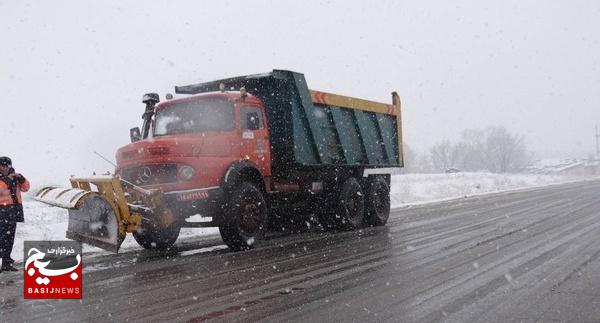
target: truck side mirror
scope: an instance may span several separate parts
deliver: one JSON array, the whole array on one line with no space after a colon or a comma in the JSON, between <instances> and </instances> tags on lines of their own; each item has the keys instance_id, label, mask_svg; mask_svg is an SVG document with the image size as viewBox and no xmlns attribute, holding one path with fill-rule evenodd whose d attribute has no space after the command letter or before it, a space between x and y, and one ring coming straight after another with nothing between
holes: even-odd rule
<instances>
[{"instance_id":1,"label":"truck side mirror","mask_svg":"<svg viewBox=\"0 0 600 323\"><path fill-rule=\"evenodd\" d=\"M260 129L260 121L258 113L254 112L249 112L246 116L246 121L247 129L250 130L255 130Z\"/></svg>"},{"instance_id":2,"label":"truck side mirror","mask_svg":"<svg viewBox=\"0 0 600 323\"><path fill-rule=\"evenodd\" d=\"M130 138L132 143L141 140L141 132L139 127L135 127L130 129Z\"/></svg>"}]
</instances>

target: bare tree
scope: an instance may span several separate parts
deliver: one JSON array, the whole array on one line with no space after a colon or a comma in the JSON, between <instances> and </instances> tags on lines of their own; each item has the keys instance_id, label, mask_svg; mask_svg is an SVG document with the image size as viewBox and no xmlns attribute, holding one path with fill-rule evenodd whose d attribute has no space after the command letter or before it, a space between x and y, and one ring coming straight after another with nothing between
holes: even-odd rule
<instances>
[{"instance_id":1,"label":"bare tree","mask_svg":"<svg viewBox=\"0 0 600 323\"><path fill-rule=\"evenodd\" d=\"M456 146L458 159L457 166L460 169L466 171L478 171L486 168L484 163L485 155L485 132L479 129L465 129L461 135L461 141Z\"/></svg>"},{"instance_id":2,"label":"bare tree","mask_svg":"<svg viewBox=\"0 0 600 323\"><path fill-rule=\"evenodd\" d=\"M404 153L404 166L403 173L432 173L432 168L431 161L428 154L425 152L418 152L405 143L403 147Z\"/></svg>"},{"instance_id":3,"label":"bare tree","mask_svg":"<svg viewBox=\"0 0 600 323\"><path fill-rule=\"evenodd\" d=\"M523 136L509 133L504 127L497 126L486 128L486 142L485 159L488 170L501 173L517 171L527 165L530 160L529 154L527 150Z\"/></svg>"},{"instance_id":4,"label":"bare tree","mask_svg":"<svg viewBox=\"0 0 600 323\"><path fill-rule=\"evenodd\" d=\"M438 171L445 171L451 168L455 167L457 152L454 145L447 139L446 139L431 148L430 152L431 156L431 160L433 164L434 169Z\"/></svg>"},{"instance_id":5,"label":"bare tree","mask_svg":"<svg viewBox=\"0 0 600 323\"><path fill-rule=\"evenodd\" d=\"M418 160L418 171L416 172L423 173L432 173L435 171L434 170L430 156L425 152L421 154L420 153Z\"/></svg>"},{"instance_id":6,"label":"bare tree","mask_svg":"<svg viewBox=\"0 0 600 323\"><path fill-rule=\"evenodd\" d=\"M493 172L514 172L520 170L531 161L531 155L528 151L523 136L510 133L504 127L498 126L492 126L484 130L476 129L465 129L461 135L461 139L456 145L446 139L431 148L430 153L435 171L445 171L451 168L457 168L464 171L472 171L487 170Z\"/></svg>"},{"instance_id":7,"label":"bare tree","mask_svg":"<svg viewBox=\"0 0 600 323\"><path fill-rule=\"evenodd\" d=\"M416 151L411 148L410 146L405 143L403 145L403 150L404 172L407 173L413 173L417 172L418 166L417 159L417 155Z\"/></svg>"}]
</instances>

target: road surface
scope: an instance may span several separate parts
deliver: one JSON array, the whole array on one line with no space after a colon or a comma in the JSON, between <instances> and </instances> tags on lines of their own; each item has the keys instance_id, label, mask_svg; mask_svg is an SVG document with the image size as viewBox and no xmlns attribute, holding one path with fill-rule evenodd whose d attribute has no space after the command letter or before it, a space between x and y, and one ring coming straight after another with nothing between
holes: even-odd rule
<instances>
[{"instance_id":1,"label":"road surface","mask_svg":"<svg viewBox=\"0 0 600 323\"><path fill-rule=\"evenodd\" d=\"M0 321L84 321L104 322L146 321L309 322L543 322L556 321L579 322L600 322L600 181L590 181L512 192L479 196L394 210L387 226L352 232L326 233L317 230L289 236L275 236L259 249L236 253L225 251L217 235L178 243L177 250L164 254L146 251L133 251L118 255L84 256L84 287L82 300L23 300L22 272L0 274Z\"/></svg>"}]
</instances>

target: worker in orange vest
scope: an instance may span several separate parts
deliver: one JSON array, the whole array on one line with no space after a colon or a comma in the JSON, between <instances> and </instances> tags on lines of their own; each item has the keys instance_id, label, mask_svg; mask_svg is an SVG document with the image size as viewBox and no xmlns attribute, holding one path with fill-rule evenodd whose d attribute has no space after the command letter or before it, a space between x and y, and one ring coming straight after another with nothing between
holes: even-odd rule
<instances>
[{"instance_id":1,"label":"worker in orange vest","mask_svg":"<svg viewBox=\"0 0 600 323\"><path fill-rule=\"evenodd\" d=\"M14 242L16 227L16 223L24 221L21 193L29 190L30 184L24 176L16 172L12 166L12 162L10 158L6 157L0 157L0 256L2 259L2 264L0 268L0 272L5 271L18 271L13 265L14 260L10 257Z\"/></svg>"}]
</instances>

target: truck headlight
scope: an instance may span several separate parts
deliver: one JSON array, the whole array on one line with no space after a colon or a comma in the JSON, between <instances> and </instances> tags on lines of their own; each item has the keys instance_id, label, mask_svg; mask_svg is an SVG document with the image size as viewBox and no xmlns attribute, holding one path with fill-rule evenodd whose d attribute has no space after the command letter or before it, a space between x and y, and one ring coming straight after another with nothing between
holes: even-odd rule
<instances>
[{"instance_id":1,"label":"truck headlight","mask_svg":"<svg viewBox=\"0 0 600 323\"><path fill-rule=\"evenodd\" d=\"M186 165L187 166L182 166L179 170L179 178L184 181L188 181L194 176L195 172L194 168Z\"/></svg>"}]
</instances>

